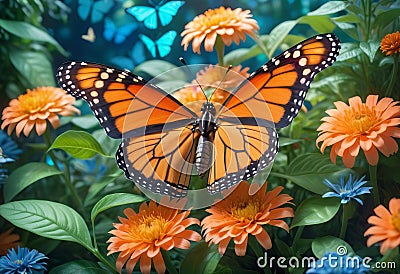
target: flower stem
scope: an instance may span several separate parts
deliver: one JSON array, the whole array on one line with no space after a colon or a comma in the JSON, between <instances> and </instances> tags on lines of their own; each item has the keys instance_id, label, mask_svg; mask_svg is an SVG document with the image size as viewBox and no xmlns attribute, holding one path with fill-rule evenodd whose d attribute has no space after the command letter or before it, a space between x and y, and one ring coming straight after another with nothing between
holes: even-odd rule
<instances>
[{"instance_id":1,"label":"flower stem","mask_svg":"<svg viewBox=\"0 0 400 274\"><path fill-rule=\"evenodd\" d=\"M256 236L249 235L248 244L251 249L252 249L255 254L257 258L264 257L264 252L263 254L262 250L259 245L255 237ZM268 264L264 267L263 266L263 270L265 274L270 274L271 272L269 267Z\"/></svg>"},{"instance_id":2,"label":"flower stem","mask_svg":"<svg viewBox=\"0 0 400 274\"><path fill-rule=\"evenodd\" d=\"M375 166L369 165L370 178L371 184L372 182L373 192L374 202L375 206L378 206L380 204L379 187L378 189L377 178L377 165Z\"/></svg>"},{"instance_id":3,"label":"flower stem","mask_svg":"<svg viewBox=\"0 0 400 274\"><path fill-rule=\"evenodd\" d=\"M172 264L172 262L169 255L168 251L161 249L162 256L164 260L165 265L168 272L168 273L173 274L178 274L177 270L175 268Z\"/></svg>"},{"instance_id":4,"label":"flower stem","mask_svg":"<svg viewBox=\"0 0 400 274\"><path fill-rule=\"evenodd\" d=\"M391 79L385 94L386 97L390 97L395 83L397 79L398 75L398 62L399 54L395 54L394 57L393 61L394 61L392 72Z\"/></svg>"},{"instance_id":5,"label":"flower stem","mask_svg":"<svg viewBox=\"0 0 400 274\"><path fill-rule=\"evenodd\" d=\"M344 239L346 235L347 228L350 212L350 204L346 203L347 204L343 204L342 220L340 232L340 236L338 236L342 239Z\"/></svg>"},{"instance_id":6,"label":"flower stem","mask_svg":"<svg viewBox=\"0 0 400 274\"><path fill-rule=\"evenodd\" d=\"M300 239L304 229L304 226L299 226L294 237L292 245L294 248L297 244L299 239Z\"/></svg>"},{"instance_id":7,"label":"flower stem","mask_svg":"<svg viewBox=\"0 0 400 274\"><path fill-rule=\"evenodd\" d=\"M220 66L224 66L224 44L220 36L218 34L215 42L215 46L218 58L218 65Z\"/></svg>"},{"instance_id":8,"label":"flower stem","mask_svg":"<svg viewBox=\"0 0 400 274\"><path fill-rule=\"evenodd\" d=\"M70 192L71 192L73 200L74 200L75 206L83 210L83 204L78 194L77 193L75 188L72 183L70 179L70 173L68 163L64 163L64 166L65 172L63 172L63 177L61 174L60 177L62 178ZM48 127L43 136L47 147L47 152L53 162L55 167L60 170L60 167L58 166L56 157L54 155L52 150L48 151L48 150L51 146L52 143L50 135L49 127Z\"/></svg>"},{"instance_id":9,"label":"flower stem","mask_svg":"<svg viewBox=\"0 0 400 274\"><path fill-rule=\"evenodd\" d=\"M95 249L89 249L92 253L97 258L113 273L118 273L116 269L108 260L104 258L98 250L97 248Z\"/></svg>"}]
</instances>

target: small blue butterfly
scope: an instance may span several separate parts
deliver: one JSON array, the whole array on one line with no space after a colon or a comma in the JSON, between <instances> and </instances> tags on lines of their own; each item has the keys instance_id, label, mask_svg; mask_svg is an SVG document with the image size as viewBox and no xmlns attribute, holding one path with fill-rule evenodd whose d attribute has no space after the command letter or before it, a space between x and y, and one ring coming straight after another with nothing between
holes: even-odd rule
<instances>
[{"instance_id":1,"label":"small blue butterfly","mask_svg":"<svg viewBox=\"0 0 400 274\"><path fill-rule=\"evenodd\" d=\"M112 41L116 44L120 44L124 42L128 36L132 34L137 28L137 25L134 23L124 25L120 27L117 27L111 18L105 18L104 21L104 27L103 36L106 41Z\"/></svg>"},{"instance_id":2,"label":"small blue butterfly","mask_svg":"<svg viewBox=\"0 0 400 274\"><path fill-rule=\"evenodd\" d=\"M145 45L150 52L153 57L155 58L157 54L157 50L160 57L164 57L168 55L171 51L171 47L178 32L171 30L162 35L160 38L155 41L154 41L145 35L143 34L139 34L139 38Z\"/></svg>"},{"instance_id":3,"label":"small blue butterfly","mask_svg":"<svg viewBox=\"0 0 400 274\"><path fill-rule=\"evenodd\" d=\"M90 0L79 0L78 5L78 9L77 9L79 17L83 20L86 20L89 16L90 14L90 19L92 23L96 23L101 21L106 13L108 13L114 5L114 1L110 0L102 0L98 1Z\"/></svg>"},{"instance_id":4,"label":"small blue butterfly","mask_svg":"<svg viewBox=\"0 0 400 274\"><path fill-rule=\"evenodd\" d=\"M116 56L111 59L111 62L117 66L122 69L127 69L131 71L132 71L136 64L139 64L145 61L145 55L143 43L137 42L133 47L129 53L129 57L125 56Z\"/></svg>"},{"instance_id":5,"label":"small blue butterfly","mask_svg":"<svg viewBox=\"0 0 400 274\"><path fill-rule=\"evenodd\" d=\"M182 1L172 1L165 3L165 1L161 1L161 2L153 7L145 6L134 6L126 9L125 11L129 14L135 17L138 21L143 22L146 27L150 29L156 29L158 25L158 17L162 26L165 26L169 24L177 13L179 9L186 2Z\"/></svg>"}]
</instances>

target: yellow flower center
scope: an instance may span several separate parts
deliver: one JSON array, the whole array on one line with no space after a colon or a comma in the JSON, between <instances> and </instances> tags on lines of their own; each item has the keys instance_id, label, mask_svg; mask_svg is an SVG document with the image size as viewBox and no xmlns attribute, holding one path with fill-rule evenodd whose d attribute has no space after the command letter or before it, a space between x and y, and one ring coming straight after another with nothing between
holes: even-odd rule
<instances>
[{"instance_id":1,"label":"yellow flower center","mask_svg":"<svg viewBox=\"0 0 400 274\"><path fill-rule=\"evenodd\" d=\"M143 216L139 221L139 225L134 229L138 229L134 233L138 235L143 241L148 242L152 242L159 239L163 237L165 233L165 229L168 222L161 216L159 215L149 214L151 215Z\"/></svg>"},{"instance_id":2,"label":"yellow flower center","mask_svg":"<svg viewBox=\"0 0 400 274\"><path fill-rule=\"evenodd\" d=\"M17 264L22 265L23 263L23 261L19 259L15 260L14 259L14 264Z\"/></svg>"},{"instance_id":3,"label":"yellow flower center","mask_svg":"<svg viewBox=\"0 0 400 274\"><path fill-rule=\"evenodd\" d=\"M235 15L235 13L228 9L222 8L214 10L209 10L204 13L206 17L205 16L205 20L201 23L204 23L204 27L207 28L211 28L211 30L210 31L214 29L213 26L216 26L227 25L227 23L237 21L237 18L233 15Z\"/></svg>"},{"instance_id":4,"label":"yellow flower center","mask_svg":"<svg viewBox=\"0 0 400 274\"><path fill-rule=\"evenodd\" d=\"M38 89L39 90L32 91L28 91L28 93L23 95L20 95L18 99L20 104L21 109L27 114L39 112L40 110L47 109L52 105L55 103L48 99L52 96L53 93L52 90L48 90Z\"/></svg>"},{"instance_id":5,"label":"yellow flower center","mask_svg":"<svg viewBox=\"0 0 400 274\"><path fill-rule=\"evenodd\" d=\"M236 218L242 222L245 220L247 220L251 221L255 220L256 214L260 212L261 204L259 200L257 199L251 199L247 201L236 201L232 204L231 209L231 214Z\"/></svg>"},{"instance_id":6,"label":"yellow flower center","mask_svg":"<svg viewBox=\"0 0 400 274\"><path fill-rule=\"evenodd\" d=\"M397 214L394 214L392 217L391 222L394 227L395 227L398 232L400 232L400 212L397 212Z\"/></svg>"},{"instance_id":7,"label":"yellow flower center","mask_svg":"<svg viewBox=\"0 0 400 274\"><path fill-rule=\"evenodd\" d=\"M345 121L346 121L349 128L352 133L360 134L364 134L368 132L369 130L373 128L376 123L376 115L375 110L374 108L370 109L370 108L363 104L360 110L356 111L358 110L350 109L351 110L345 112Z\"/></svg>"}]
</instances>

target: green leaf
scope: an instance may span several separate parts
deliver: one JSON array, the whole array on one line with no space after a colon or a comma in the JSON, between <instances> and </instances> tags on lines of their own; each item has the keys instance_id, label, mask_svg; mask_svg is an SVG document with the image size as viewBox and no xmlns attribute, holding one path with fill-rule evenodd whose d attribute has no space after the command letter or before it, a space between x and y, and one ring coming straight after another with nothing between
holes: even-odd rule
<instances>
[{"instance_id":1,"label":"green leaf","mask_svg":"<svg viewBox=\"0 0 400 274\"><path fill-rule=\"evenodd\" d=\"M325 198L314 196L303 201L297 208L295 212L291 227L312 225L324 223L332 219L338 211L341 204L340 199L336 198Z\"/></svg>"},{"instance_id":2,"label":"green leaf","mask_svg":"<svg viewBox=\"0 0 400 274\"><path fill-rule=\"evenodd\" d=\"M162 74L170 70L174 70L172 73L174 77L173 78L173 79L185 81L187 77L186 76L183 71L173 64L169 62L161 60L151 60L142 63L136 67L135 66L134 72L143 72L153 77L157 77L157 81L162 81L171 80L171 73Z\"/></svg>"},{"instance_id":3,"label":"green leaf","mask_svg":"<svg viewBox=\"0 0 400 274\"><path fill-rule=\"evenodd\" d=\"M281 23L272 30L269 35L269 38L267 46L268 53L268 57L271 58L274 54L276 50L285 38L298 22L297 20L290 20Z\"/></svg>"},{"instance_id":4,"label":"green leaf","mask_svg":"<svg viewBox=\"0 0 400 274\"><path fill-rule=\"evenodd\" d=\"M110 208L127 204L137 203L142 202L146 200L146 198L138 195L127 193L113 193L115 194L110 194L104 197L96 203L91 212L91 219L93 223L95 221L94 220L98 214Z\"/></svg>"},{"instance_id":5,"label":"green leaf","mask_svg":"<svg viewBox=\"0 0 400 274\"><path fill-rule=\"evenodd\" d=\"M371 63L373 63L374 58L376 53L380 46L379 42L373 41L369 41L371 42L361 42L360 45L361 50L369 57Z\"/></svg>"},{"instance_id":6,"label":"green leaf","mask_svg":"<svg viewBox=\"0 0 400 274\"><path fill-rule=\"evenodd\" d=\"M349 5L350 4L343 1L329 1L317 9L313 11L308 13L308 15L328 15L332 14L345 10Z\"/></svg>"},{"instance_id":7,"label":"green leaf","mask_svg":"<svg viewBox=\"0 0 400 274\"><path fill-rule=\"evenodd\" d=\"M362 54L362 50L360 49L358 44L354 43L342 43L340 53L337 58L337 61L343 61L354 58Z\"/></svg>"},{"instance_id":8,"label":"green leaf","mask_svg":"<svg viewBox=\"0 0 400 274\"><path fill-rule=\"evenodd\" d=\"M46 55L40 52L28 51L14 49L9 52L10 61L13 65L29 82L33 87L42 86L54 86L55 84L52 66Z\"/></svg>"},{"instance_id":9,"label":"green leaf","mask_svg":"<svg viewBox=\"0 0 400 274\"><path fill-rule=\"evenodd\" d=\"M67 53L55 39L46 32L26 22L0 19L0 27L3 28L10 33L19 37L35 41L47 42L55 46L60 53L66 57Z\"/></svg>"},{"instance_id":10,"label":"green leaf","mask_svg":"<svg viewBox=\"0 0 400 274\"><path fill-rule=\"evenodd\" d=\"M84 131L77 131L71 130L66 132L65 132L57 137L53 143L49 150L54 149L61 149L67 152L72 156L79 159L87 159L92 157L97 154L100 154L104 156L110 156L106 155L98 141L94 137L88 133Z\"/></svg>"},{"instance_id":11,"label":"green leaf","mask_svg":"<svg viewBox=\"0 0 400 274\"><path fill-rule=\"evenodd\" d=\"M14 225L40 236L58 240L75 242L80 244L89 250L93 249L89 232L84 220L75 210L63 204L49 201L39 200L24 200L20 201L15 201L1 205L0 206L0 215Z\"/></svg>"},{"instance_id":12,"label":"green leaf","mask_svg":"<svg viewBox=\"0 0 400 274\"><path fill-rule=\"evenodd\" d=\"M387 26L393 21L399 18L400 16L400 8L393 8L389 10L381 13L376 17L373 23L373 28L381 27L385 27Z\"/></svg>"},{"instance_id":13,"label":"green leaf","mask_svg":"<svg viewBox=\"0 0 400 274\"><path fill-rule=\"evenodd\" d=\"M27 187L41 179L51 176L62 174L62 172L55 168L44 163L35 162L29 163L19 167L12 172L4 186L4 194L5 202L9 202L19 193Z\"/></svg>"},{"instance_id":14,"label":"green leaf","mask_svg":"<svg viewBox=\"0 0 400 274\"><path fill-rule=\"evenodd\" d=\"M322 237L314 239L312 243L312 250L315 256L320 259L327 252L336 252L340 254L345 254L349 256L354 256L355 254L354 250L352 248L348 243L343 240L342 239L331 236L324 236L326 237Z\"/></svg>"},{"instance_id":15,"label":"green leaf","mask_svg":"<svg viewBox=\"0 0 400 274\"><path fill-rule=\"evenodd\" d=\"M270 173L276 176L288 179L292 181L296 184L308 190L318 194L323 194L329 190L329 189L323 182L324 179L333 180L331 179L336 178L349 172L349 170L344 169L339 166L332 163L329 158L319 153L306 153L299 156L292 160L287 169L285 173Z\"/></svg>"},{"instance_id":16,"label":"green leaf","mask_svg":"<svg viewBox=\"0 0 400 274\"><path fill-rule=\"evenodd\" d=\"M50 274L105 274L109 273L109 272L102 268L96 263L91 261L83 260L75 260L77 261L72 261L58 266L52 269L49 273Z\"/></svg>"},{"instance_id":17,"label":"green leaf","mask_svg":"<svg viewBox=\"0 0 400 274\"><path fill-rule=\"evenodd\" d=\"M83 129L90 129L100 125L99 124L99 123L95 116L92 114L87 114L89 115L74 117L72 117L71 122L75 125Z\"/></svg>"},{"instance_id":18,"label":"green leaf","mask_svg":"<svg viewBox=\"0 0 400 274\"><path fill-rule=\"evenodd\" d=\"M288 145L299 143L304 141L301 139L295 139L284 137L280 137L279 140L279 147L289 146Z\"/></svg>"},{"instance_id":19,"label":"green leaf","mask_svg":"<svg viewBox=\"0 0 400 274\"><path fill-rule=\"evenodd\" d=\"M190 251L186 256L181 265L180 272L181 273L201 274L204 273L213 273L222 257L218 252L218 245L212 245L209 247L207 243L201 242L194 247Z\"/></svg>"},{"instance_id":20,"label":"green leaf","mask_svg":"<svg viewBox=\"0 0 400 274\"><path fill-rule=\"evenodd\" d=\"M335 25L328 16L324 15L316 15L314 16L304 16L299 19L299 23L303 24L307 24L315 30L316 32L321 33L328 33L332 32L335 28Z\"/></svg>"},{"instance_id":21,"label":"green leaf","mask_svg":"<svg viewBox=\"0 0 400 274\"><path fill-rule=\"evenodd\" d=\"M114 181L115 179L115 177L109 177L111 178L106 178L100 181L97 181L92 184L89 189L85 199L84 204L86 206L92 203L96 202L95 198L99 199L100 198L95 196L108 185Z\"/></svg>"}]
</instances>

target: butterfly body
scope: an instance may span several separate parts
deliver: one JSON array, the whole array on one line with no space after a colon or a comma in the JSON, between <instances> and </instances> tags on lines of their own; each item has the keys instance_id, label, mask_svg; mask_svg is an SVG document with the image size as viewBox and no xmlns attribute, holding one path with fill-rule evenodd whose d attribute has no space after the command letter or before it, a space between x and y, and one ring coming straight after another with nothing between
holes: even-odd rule
<instances>
[{"instance_id":1,"label":"butterfly body","mask_svg":"<svg viewBox=\"0 0 400 274\"><path fill-rule=\"evenodd\" d=\"M57 79L60 86L73 96L84 99L89 105L109 136L123 139L116 153L117 165L124 171L125 175L139 186L156 193L177 197L185 196L194 170L201 175L207 174L207 190L213 194L228 188L259 173L273 161L278 151L278 135L275 128L281 128L289 125L300 111L311 83L316 75L335 61L340 48L340 42L334 34L322 34L310 38L292 47L263 65L231 92L224 102L214 104L205 98L201 111L193 111L164 90L127 71L120 70L93 63L77 62L69 62L58 68Z\"/></svg>"}]
</instances>

